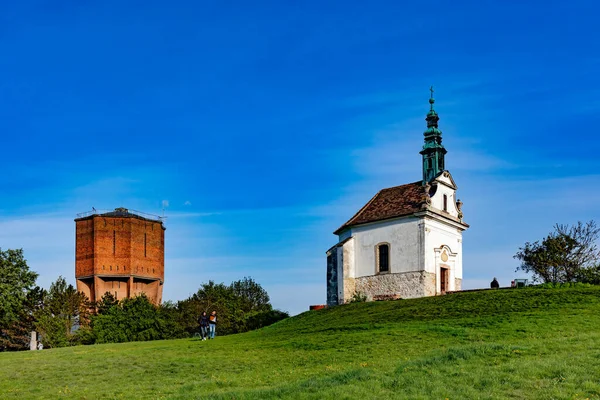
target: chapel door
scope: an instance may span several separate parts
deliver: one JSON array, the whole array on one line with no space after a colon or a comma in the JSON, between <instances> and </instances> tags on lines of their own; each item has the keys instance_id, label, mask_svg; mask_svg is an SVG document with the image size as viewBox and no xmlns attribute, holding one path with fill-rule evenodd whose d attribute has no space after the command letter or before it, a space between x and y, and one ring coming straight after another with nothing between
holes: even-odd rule
<instances>
[{"instance_id":1,"label":"chapel door","mask_svg":"<svg viewBox=\"0 0 600 400\"><path fill-rule=\"evenodd\" d=\"M446 268L440 267L440 289L441 293L445 293L448 289L448 269Z\"/></svg>"}]
</instances>

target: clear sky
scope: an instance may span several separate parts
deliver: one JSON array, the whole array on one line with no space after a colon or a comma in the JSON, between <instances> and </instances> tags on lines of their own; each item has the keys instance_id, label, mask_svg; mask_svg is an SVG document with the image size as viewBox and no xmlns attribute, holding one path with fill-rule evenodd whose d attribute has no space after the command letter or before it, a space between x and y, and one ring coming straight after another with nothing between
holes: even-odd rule
<instances>
[{"instance_id":1,"label":"clear sky","mask_svg":"<svg viewBox=\"0 0 600 400\"><path fill-rule=\"evenodd\" d=\"M74 284L74 219L79 212L120 207L160 214L162 201L167 199L165 300L185 299L207 280L227 283L250 275L267 289L275 307L295 313L325 302L325 251L337 241L332 233L381 188L417 181L421 176L421 150L430 84L436 88L436 105L447 150L446 165L457 183L465 217L471 227L464 235L464 284L465 288L486 287L494 275L505 285L518 276L512 256L525 241L538 240L556 224L599 219L600 187L598 126L600 122L600 5L595 1L384 1L223 2L203 1L2 2L0 6L0 248L24 248L30 267L41 275L37 283L46 287L61 274Z\"/></svg>"}]
</instances>

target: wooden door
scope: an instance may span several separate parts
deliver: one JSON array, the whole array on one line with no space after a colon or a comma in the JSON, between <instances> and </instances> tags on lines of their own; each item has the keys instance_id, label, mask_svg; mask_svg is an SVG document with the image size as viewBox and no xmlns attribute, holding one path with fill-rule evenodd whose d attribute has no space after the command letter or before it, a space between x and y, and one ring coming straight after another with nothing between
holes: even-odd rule
<instances>
[{"instance_id":1,"label":"wooden door","mask_svg":"<svg viewBox=\"0 0 600 400\"><path fill-rule=\"evenodd\" d=\"M448 289L448 269L446 268L440 267L440 289L441 293L445 293Z\"/></svg>"}]
</instances>

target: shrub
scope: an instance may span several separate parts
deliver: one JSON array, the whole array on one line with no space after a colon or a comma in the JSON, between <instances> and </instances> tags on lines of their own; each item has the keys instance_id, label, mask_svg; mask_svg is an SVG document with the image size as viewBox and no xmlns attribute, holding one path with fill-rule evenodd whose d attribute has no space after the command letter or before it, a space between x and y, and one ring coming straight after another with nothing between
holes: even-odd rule
<instances>
[{"instance_id":1,"label":"shrub","mask_svg":"<svg viewBox=\"0 0 600 400\"><path fill-rule=\"evenodd\" d=\"M358 292L354 292L354 293L350 300L350 303L354 303L365 302L367 301L367 297L366 294L356 291Z\"/></svg>"}]
</instances>

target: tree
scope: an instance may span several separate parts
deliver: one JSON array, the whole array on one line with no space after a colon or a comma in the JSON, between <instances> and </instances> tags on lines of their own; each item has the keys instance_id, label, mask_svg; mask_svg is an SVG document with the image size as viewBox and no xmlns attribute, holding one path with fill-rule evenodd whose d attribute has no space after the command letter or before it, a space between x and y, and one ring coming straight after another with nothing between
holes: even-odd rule
<instances>
[{"instance_id":1,"label":"tree","mask_svg":"<svg viewBox=\"0 0 600 400\"><path fill-rule=\"evenodd\" d=\"M266 311L270 311L272 308L268 294L262 286L249 277L245 277L241 280L232 282L229 288L232 292L238 303L237 305L242 308L245 312L249 312L253 311L257 312Z\"/></svg>"},{"instance_id":2,"label":"tree","mask_svg":"<svg viewBox=\"0 0 600 400\"><path fill-rule=\"evenodd\" d=\"M532 273L534 281L557 283L582 281L586 282L600 278L598 271L599 267L600 255L596 243L600 235L600 229L593 220L586 223L579 222L573 226L557 224L549 235L540 242L526 243L519 250L514 257L522 262L517 269L528 273Z\"/></svg>"},{"instance_id":3,"label":"tree","mask_svg":"<svg viewBox=\"0 0 600 400\"><path fill-rule=\"evenodd\" d=\"M44 291L35 285L37 274L30 270L24 257L22 249L14 250L9 249L4 251L0 250L0 351L11 350L21 350L29 347L29 336L33 326L33 312L38 304L39 297Z\"/></svg>"},{"instance_id":4,"label":"tree","mask_svg":"<svg viewBox=\"0 0 600 400\"><path fill-rule=\"evenodd\" d=\"M92 327L97 343L109 343L135 341L143 341L183 337L184 333L177 325L175 319L169 311L170 305L164 310L159 306L154 305L144 293L135 297L122 299L118 304L106 309L104 313L92 316Z\"/></svg>"},{"instance_id":5,"label":"tree","mask_svg":"<svg viewBox=\"0 0 600 400\"><path fill-rule=\"evenodd\" d=\"M46 291L37 286L27 293L27 296L19 315L18 319L6 326L0 328L0 351L8 350L12 351L19 350L25 350L29 349L31 332L34 328L35 319L34 315L42 306Z\"/></svg>"},{"instance_id":6,"label":"tree","mask_svg":"<svg viewBox=\"0 0 600 400\"><path fill-rule=\"evenodd\" d=\"M117 306L119 302L115 296L110 292L106 292L102 297L96 304L96 310L98 314L104 314L108 312L112 307Z\"/></svg>"},{"instance_id":7,"label":"tree","mask_svg":"<svg viewBox=\"0 0 600 400\"><path fill-rule=\"evenodd\" d=\"M36 324L37 330L41 333L44 346L49 347L62 347L76 343L76 338L75 331L82 326L88 326L89 324L91 305L87 298L83 293L79 292L61 276L51 286L43 301L43 305L36 313Z\"/></svg>"},{"instance_id":8,"label":"tree","mask_svg":"<svg viewBox=\"0 0 600 400\"><path fill-rule=\"evenodd\" d=\"M34 287L38 274L30 270L24 258L22 249L13 250L9 249L5 251L0 250L0 326L7 326L17 320L24 306L28 294Z\"/></svg>"},{"instance_id":9,"label":"tree","mask_svg":"<svg viewBox=\"0 0 600 400\"><path fill-rule=\"evenodd\" d=\"M235 281L228 286L222 283L216 284L213 280L203 284L198 291L189 298L177 303L178 322L190 336L198 330L198 318L201 313L216 311L218 318L218 328L219 335L244 332L249 330L268 325L288 316L287 314L279 311L273 312L269 296L265 289L251 278L246 277L241 280Z\"/></svg>"}]
</instances>

